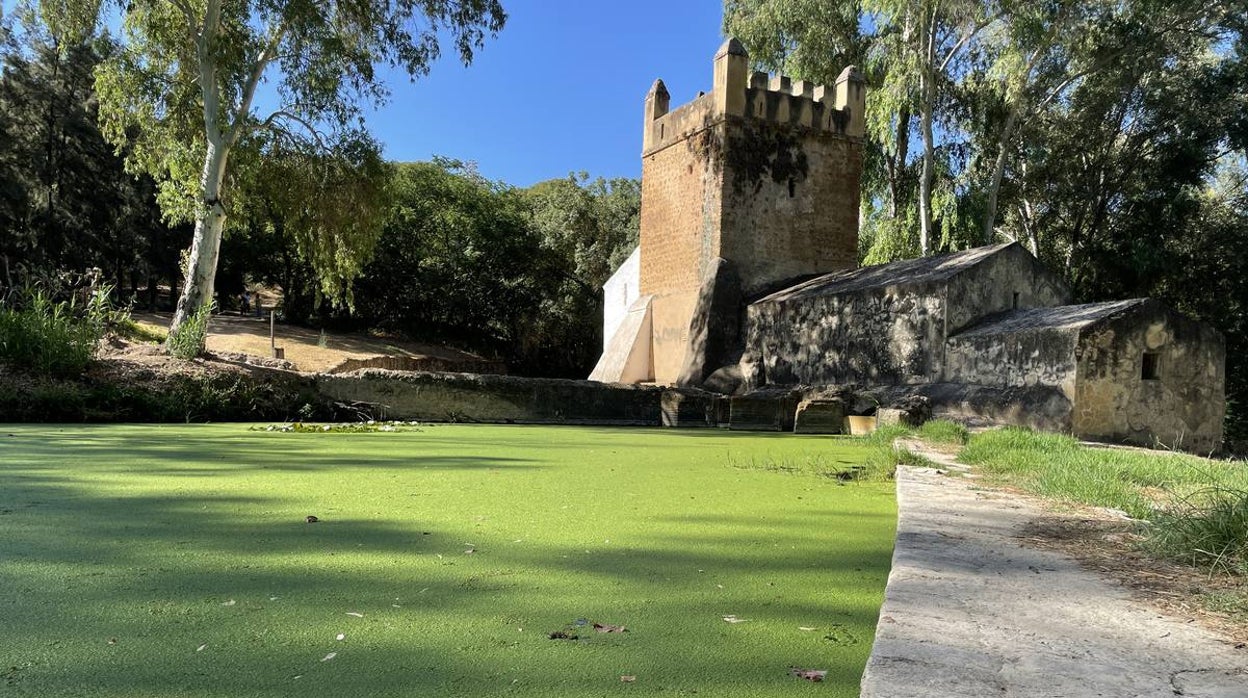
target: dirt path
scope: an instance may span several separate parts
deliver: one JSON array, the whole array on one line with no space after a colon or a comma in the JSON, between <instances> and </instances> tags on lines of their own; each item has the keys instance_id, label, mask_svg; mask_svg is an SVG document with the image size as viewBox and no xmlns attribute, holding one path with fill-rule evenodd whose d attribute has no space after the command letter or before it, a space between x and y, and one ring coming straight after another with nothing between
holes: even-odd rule
<instances>
[{"instance_id":1,"label":"dirt path","mask_svg":"<svg viewBox=\"0 0 1248 698\"><path fill-rule=\"evenodd\" d=\"M452 361L467 361L480 360L475 355L441 346L354 334L321 333L316 330L292 326L279 323L276 327L276 344L285 350L285 359L293 363L300 371L318 372L327 370L350 358L366 358L379 356L435 357ZM218 314L213 317L209 326L208 351L216 353L228 352L263 357L271 357L269 320L233 314ZM162 330L167 329L171 319L169 314L136 313L132 316L135 321Z\"/></svg>"},{"instance_id":2,"label":"dirt path","mask_svg":"<svg viewBox=\"0 0 1248 698\"><path fill-rule=\"evenodd\" d=\"M1044 513L1029 497L983 490L970 480L943 475L931 469L899 468L897 485L899 513L897 545L875 644L862 685L863 698L1102 697L1123 698L1187 696L1197 698L1248 698L1248 649L1224 640L1198 625L1169 617L1132 599L1128 589L1108 581L1058 552L1024 547L1020 539Z\"/></svg>"}]
</instances>

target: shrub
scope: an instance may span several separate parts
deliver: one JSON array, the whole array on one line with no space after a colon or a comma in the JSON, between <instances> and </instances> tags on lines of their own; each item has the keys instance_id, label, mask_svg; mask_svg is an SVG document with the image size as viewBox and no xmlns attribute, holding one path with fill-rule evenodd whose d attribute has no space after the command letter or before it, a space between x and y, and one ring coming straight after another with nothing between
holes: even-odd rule
<instances>
[{"instance_id":1,"label":"shrub","mask_svg":"<svg viewBox=\"0 0 1248 698\"><path fill-rule=\"evenodd\" d=\"M191 360L202 354L205 347L208 330L208 325L216 303L210 302L202 306L187 318L177 332L169 335L165 345L172 356L185 360Z\"/></svg>"},{"instance_id":2,"label":"shrub","mask_svg":"<svg viewBox=\"0 0 1248 698\"><path fill-rule=\"evenodd\" d=\"M74 299L56 302L41 288L29 288L0 303L0 362L37 375L60 376L81 373L93 358L110 319L109 288L96 289L88 301L80 307Z\"/></svg>"},{"instance_id":3,"label":"shrub","mask_svg":"<svg viewBox=\"0 0 1248 698\"><path fill-rule=\"evenodd\" d=\"M1177 499L1169 506L1154 513L1144 541L1145 547L1156 554L1196 566L1240 574L1248 574L1248 491L1225 487L1210 487Z\"/></svg>"}]
</instances>

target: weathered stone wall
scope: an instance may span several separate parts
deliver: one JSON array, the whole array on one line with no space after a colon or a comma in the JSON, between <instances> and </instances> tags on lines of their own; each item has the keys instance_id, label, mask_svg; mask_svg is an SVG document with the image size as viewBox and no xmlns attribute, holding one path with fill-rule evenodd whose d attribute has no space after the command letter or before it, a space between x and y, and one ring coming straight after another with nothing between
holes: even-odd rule
<instances>
[{"instance_id":1,"label":"weathered stone wall","mask_svg":"<svg viewBox=\"0 0 1248 698\"><path fill-rule=\"evenodd\" d=\"M880 405L896 404L917 396L927 399L934 417L978 426L1001 425L1017 425L1043 431L1070 433L1072 426L1072 403L1059 389L1048 386L1002 387L953 383L935 383L919 386L889 386L872 388L856 393L856 403L867 401Z\"/></svg>"},{"instance_id":2,"label":"weathered stone wall","mask_svg":"<svg viewBox=\"0 0 1248 698\"><path fill-rule=\"evenodd\" d=\"M414 357L410 356L378 356L360 359L346 359L325 372L332 374L342 374L370 368L398 371L462 372L485 374L507 375L508 371L505 362L481 360L454 360L425 356Z\"/></svg>"},{"instance_id":3,"label":"weathered stone wall","mask_svg":"<svg viewBox=\"0 0 1248 698\"><path fill-rule=\"evenodd\" d=\"M670 112L670 94L659 80L646 98L643 144L640 293L653 296L653 379L662 385L679 382L690 348L699 288L712 277L714 263L719 257L737 265L745 294L790 278L854 266L856 257L866 82L859 73L848 69L833 89L749 71L749 59L740 43L731 39L714 59L714 89ZM698 327L721 323L703 320Z\"/></svg>"},{"instance_id":4,"label":"weathered stone wall","mask_svg":"<svg viewBox=\"0 0 1248 698\"><path fill-rule=\"evenodd\" d=\"M951 335L989 315L1014 309L1040 308L1064 305L1070 302L1070 292L1062 280L1050 272L1029 252L1021 245L1015 243L1006 246L950 279L945 292L948 309L946 334Z\"/></svg>"},{"instance_id":5,"label":"weathered stone wall","mask_svg":"<svg viewBox=\"0 0 1248 698\"><path fill-rule=\"evenodd\" d=\"M666 135L658 149L643 156L642 201L640 221L641 250L641 293L653 296L652 353L655 381L666 384L675 382L682 368L689 343L689 330L699 290L709 262L717 256L720 216L719 200L722 176L703 143L714 140L708 128L723 130L722 122L718 127L704 126L705 120L710 118L709 100L704 97L668 116L673 133L663 130ZM691 131L680 132L687 122L694 124Z\"/></svg>"},{"instance_id":6,"label":"weathered stone wall","mask_svg":"<svg viewBox=\"0 0 1248 698\"><path fill-rule=\"evenodd\" d=\"M940 379L939 348L943 343L945 305L939 287L913 287L898 291L882 288L847 294L807 296L788 300L766 300L750 305L746 315L746 364L757 363L750 382L768 385L846 385L917 384Z\"/></svg>"},{"instance_id":7,"label":"weathered stone wall","mask_svg":"<svg viewBox=\"0 0 1248 698\"><path fill-rule=\"evenodd\" d=\"M954 328L961 328L992 313L1018 308L1052 307L1067 300L1067 288L1022 247L1015 244L973 250L945 257L928 258L822 277L763 299L748 308L746 326L747 362L757 362L752 378L765 384L794 385L856 384L861 385L918 384L960 379L946 374L946 339ZM991 375L990 385L1027 385L1029 371L1042 369L1039 365L1018 367L1021 375L1002 382L990 363L964 353L953 362L956 375ZM995 347L998 356L1023 350ZM986 348L987 341L972 344Z\"/></svg>"},{"instance_id":8,"label":"weathered stone wall","mask_svg":"<svg viewBox=\"0 0 1248 698\"><path fill-rule=\"evenodd\" d=\"M1221 447L1225 409L1225 341L1218 331L1182 316L1159 303L1149 301L1104 322L1090 326L1081 333L1076 351L1079 378L1075 400L1074 433L1082 438L1125 442L1148 446L1164 446L1198 452L1211 452ZM1157 379L1144 379L1144 354L1157 355Z\"/></svg>"},{"instance_id":9,"label":"weathered stone wall","mask_svg":"<svg viewBox=\"0 0 1248 698\"><path fill-rule=\"evenodd\" d=\"M950 338L946 346L944 378L945 382L1015 387L1044 386L1057 387L1070 401L1076 398L1076 374L1075 351L1078 335L1078 331L1054 328L1020 329L1005 335L994 334L982 335L971 333Z\"/></svg>"},{"instance_id":10,"label":"weathered stone wall","mask_svg":"<svg viewBox=\"0 0 1248 698\"><path fill-rule=\"evenodd\" d=\"M370 369L343 375L320 375L316 377L317 390L328 398L345 403L364 403L373 406L380 418L429 421L501 423L660 426L661 389L603 384L597 382L466 374L401 372Z\"/></svg>"},{"instance_id":11,"label":"weathered stone wall","mask_svg":"<svg viewBox=\"0 0 1248 698\"><path fill-rule=\"evenodd\" d=\"M745 295L754 295L784 280L856 267L863 146L859 141L831 132L747 118L730 121L723 150L722 241L720 255L738 265Z\"/></svg>"}]
</instances>

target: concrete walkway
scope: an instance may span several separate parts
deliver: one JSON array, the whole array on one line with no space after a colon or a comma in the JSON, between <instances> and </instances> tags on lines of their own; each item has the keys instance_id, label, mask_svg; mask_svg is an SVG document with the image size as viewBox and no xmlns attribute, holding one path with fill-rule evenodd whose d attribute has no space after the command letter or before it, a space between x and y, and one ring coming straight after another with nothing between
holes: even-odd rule
<instances>
[{"instance_id":1,"label":"concrete walkway","mask_svg":"<svg viewBox=\"0 0 1248 698\"><path fill-rule=\"evenodd\" d=\"M923 469L900 468L898 474L899 524L893 564L872 654L862 682L862 698L984 698L990 696L1041 698L1143 697L1248 698L1248 652L1221 641L1198 626L1163 616L1132 600L1127 592L1057 553L1021 547L1018 537L1024 526L1042 513L1027 499L1004 493L977 491L973 482Z\"/></svg>"}]
</instances>

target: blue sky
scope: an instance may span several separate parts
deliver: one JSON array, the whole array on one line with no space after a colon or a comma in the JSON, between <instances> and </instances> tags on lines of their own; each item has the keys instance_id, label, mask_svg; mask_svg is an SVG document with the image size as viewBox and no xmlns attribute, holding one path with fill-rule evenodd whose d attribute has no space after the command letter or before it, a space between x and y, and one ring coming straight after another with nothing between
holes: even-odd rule
<instances>
[{"instance_id":1,"label":"blue sky","mask_svg":"<svg viewBox=\"0 0 1248 698\"><path fill-rule=\"evenodd\" d=\"M641 120L644 96L655 78L663 78L676 106L711 88L711 64L721 40L722 0L635 0L631 2L588 2L584 0L502 0L510 16L505 30L479 53L472 66L464 68L451 56L441 61L427 77L412 85L401 73L392 79L393 97L389 105L369 118L370 127L385 145L387 157L396 160L424 160L436 154L476 162L484 176L521 186L583 170L596 177L640 176Z\"/></svg>"},{"instance_id":2,"label":"blue sky","mask_svg":"<svg viewBox=\"0 0 1248 698\"><path fill-rule=\"evenodd\" d=\"M412 84L402 71L388 77L393 96L387 105L369 116L368 125L384 144L388 159L401 161L426 160L437 155L475 162L484 176L521 186L582 171L596 177L640 177L641 119L644 96L655 78L662 77L671 92L674 106L690 100L701 90L710 91L712 58L721 42L722 0L634 0L630 2L596 2L588 0L502 0L510 18L501 34L487 43L467 69L452 55L444 56L429 75ZM15 0L0 0L7 12Z\"/></svg>"}]
</instances>

